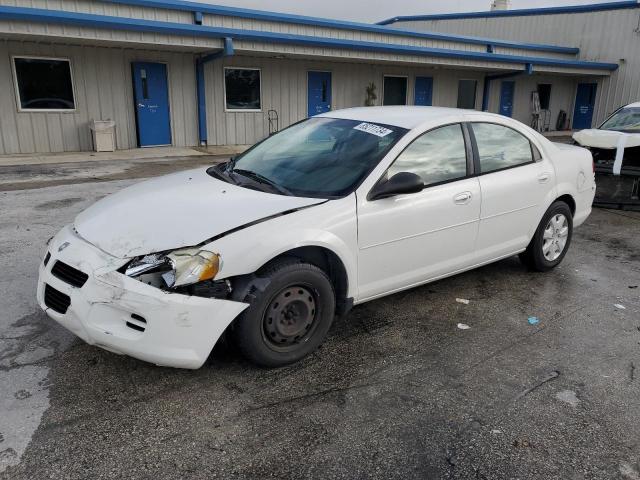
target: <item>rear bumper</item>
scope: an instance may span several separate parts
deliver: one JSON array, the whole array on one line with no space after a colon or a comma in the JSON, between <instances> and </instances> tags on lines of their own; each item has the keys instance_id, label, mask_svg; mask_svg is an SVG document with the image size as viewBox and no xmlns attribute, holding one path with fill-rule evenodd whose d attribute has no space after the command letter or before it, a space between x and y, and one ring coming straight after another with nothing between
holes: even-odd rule
<instances>
[{"instance_id":1,"label":"rear bumper","mask_svg":"<svg viewBox=\"0 0 640 480\"><path fill-rule=\"evenodd\" d=\"M66 227L50 241L49 250L51 257L46 266L41 261L37 291L37 301L48 316L55 320L88 343L119 354L124 354L159 365L194 369L202 366L218 339L234 318L249 305L243 303L169 293L145 284L117 272L123 261L110 256L78 237L70 227ZM61 261L87 274L88 278L82 287L75 287L50 272L57 261ZM57 302L52 301L51 291L56 298L71 302L66 310ZM45 285L49 285L48 303L45 299ZM66 242L70 243L68 247L58 252L59 247Z\"/></svg>"}]
</instances>

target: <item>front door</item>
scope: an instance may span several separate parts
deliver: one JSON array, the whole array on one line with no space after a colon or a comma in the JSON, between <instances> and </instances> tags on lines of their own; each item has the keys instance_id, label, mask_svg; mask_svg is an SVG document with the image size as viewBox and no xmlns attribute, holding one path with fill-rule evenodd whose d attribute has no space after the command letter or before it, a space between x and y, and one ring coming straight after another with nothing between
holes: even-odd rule
<instances>
[{"instance_id":1,"label":"front door","mask_svg":"<svg viewBox=\"0 0 640 480\"><path fill-rule=\"evenodd\" d=\"M577 89L576 97L573 120L573 129L579 130L591 128L597 88L597 83L579 83Z\"/></svg>"},{"instance_id":2,"label":"front door","mask_svg":"<svg viewBox=\"0 0 640 480\"><path fill-rule=\"evenodd\" d=\"M358 227L359 265L358 278L360 299L367 299L422 283L454 272L472 265L480 212L481 198L478 177L468 177L470 160L467 156L468 151L460 123L430 130L419 137L400 154L386 172L385 179L401 172L409 172L420 175L426 187L420 192L379 199L367 199L367 195L358 195Z\"/></svg>"},{"instance_id":3,"label":"front door","mask_svg":"<svg viewBox=\"0 0 640 480\"><path fill-rule=\"evenodd\" d=\"M430 77L415 77L415 97L414 101L415 105L422 106L432 106L432 101L433 79Z\"/></svg>"},{"instance_id":4,"label":"front door","mask_svg":"<svg viewBox=\"0 0 640 480\"><path fill-rule=\"evenodd\" d=\"M512 117L513 101L514 97L514 93L515 81L502 81L501 83L500 102L499 113L503 115L508 117Z\"/></svg>"},{"instance_id":5,"label":"front door","mask_svg":"<svg viewBox=\"0 0 640 480\"><path fill-rule=\"evenodd\" d=\"M327 112L331 110L331 72L308 71L308 117Z\"/></svg>"},{"instance_id":6,"label":"front door","mask_svg":"<svg viewBox=\"0 0 640 480\"><path fill-rule=\"evenodd\" d=\"M166 65L161 63L136 62L132 64L137 127L138 143L140 147L157 146L171 145L171 132L167 75Z\"/></svg>"}]
</instances>

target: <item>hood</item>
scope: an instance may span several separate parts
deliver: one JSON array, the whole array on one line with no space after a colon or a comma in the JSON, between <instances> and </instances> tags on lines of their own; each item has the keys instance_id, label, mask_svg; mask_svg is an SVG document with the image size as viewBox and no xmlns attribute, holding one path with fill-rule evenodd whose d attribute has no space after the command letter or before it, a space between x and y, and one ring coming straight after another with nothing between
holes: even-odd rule
<instances>
[{"instance_id":1,"label":"hood","mask_svg":"<svg viewBox=\"0 0 640 480\"><path fill-rule=\"evenodd\" d=\"M129 187L98 201L75 218L75 228L81 237L106 252L119 258L126 258L198 244L212 237L253 222L290 210L324 202L322 199L285 196L262 192L229 184L207 174L206 169L202 168L155 178Z\"/></svg>"},{"instance_id":2,"label":"hood","mask_svg":"<svg viewBox=\"0 0 640 480\"><path fill-rule=\"evenodd\" d=\"M624 139L625 143L625 147L631 147L640 146L640 134L621 132L609 130L591 129L579 131L573 134L573 139L583 146L590 147L607 149L614 149L618 147L620 141Z\"/></svg>"}]
</instances>

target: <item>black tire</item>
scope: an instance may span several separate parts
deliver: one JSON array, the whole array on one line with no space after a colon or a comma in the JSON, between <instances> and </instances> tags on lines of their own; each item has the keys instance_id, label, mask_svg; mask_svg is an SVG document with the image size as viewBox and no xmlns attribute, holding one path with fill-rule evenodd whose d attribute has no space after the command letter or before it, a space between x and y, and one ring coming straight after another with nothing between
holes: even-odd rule
<instances>
[{"instance_id":1,"label":"black tire","mask_svg":"<svg viewBox=\"0 0 640 480\"><path fill-rule=\"evenodd\" d=\"M573 229L573 221L571 209L565 202L559 201L555 201L549 208L543 217L531 241L526 250L519 255L521 262L532 270L542 272L548 271L560 264L569 248L571 242ZM552 260L546 258L543 252L544 238L545 231L551 219L557 215L563 215L567 220L568 232L566 238L566 242L561 252L558 257Z\"/></svg>"},{"instance_id":2,"label":"black tire","mask_svg":"<svg viewBox=\"0 0 640 480\"><path fill-rule=\"evenodd\" d=\"M326 273L316 266L293 259L285 259L276 262L254 276L243 290L246 294L239 300L250 304L233 325L232 336L241 353L252 362L265 367L278 367L297 362L314 351L323 341L334 319L336 303L334 289Z\"/></svg>"}]
</instances>

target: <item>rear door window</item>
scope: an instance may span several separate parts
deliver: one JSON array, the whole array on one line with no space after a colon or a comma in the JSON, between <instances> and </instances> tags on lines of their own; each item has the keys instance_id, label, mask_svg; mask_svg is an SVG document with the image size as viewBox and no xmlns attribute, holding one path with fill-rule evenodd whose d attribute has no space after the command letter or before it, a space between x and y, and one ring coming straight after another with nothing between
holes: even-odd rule
<instances>
[{"instance_id":1,"label":"rear door window","mask_svg":"<svg viewBox=\"0 0 640 480\"><path fill-rule=\"evenodd\" d=\"M471 123L473 134L474 134L478 152L480 168L480 173L487 173L530 163L534 162L532 147L530 141L524 136L512 128L497 124L487 123Z\"/></svg>"}]
</instances>

